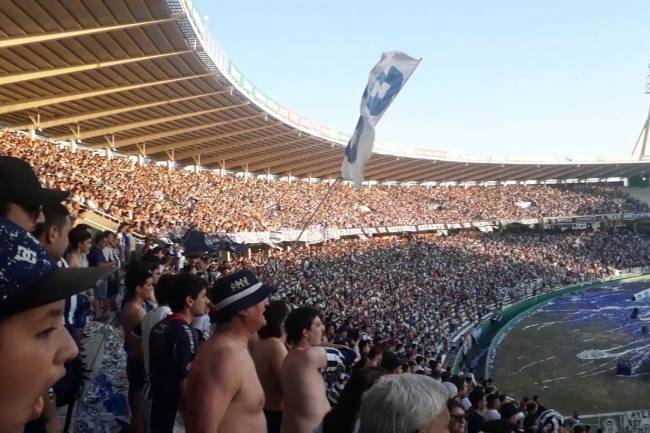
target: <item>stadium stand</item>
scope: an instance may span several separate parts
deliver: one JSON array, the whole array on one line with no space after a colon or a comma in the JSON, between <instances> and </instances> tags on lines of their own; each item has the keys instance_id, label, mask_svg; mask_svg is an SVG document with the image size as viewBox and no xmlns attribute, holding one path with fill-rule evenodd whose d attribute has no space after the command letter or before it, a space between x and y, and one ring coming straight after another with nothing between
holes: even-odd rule
<instances>
[{"instance_id":1,"label":"stadium stand","mask_svg":"<svg viewBox=\"0 0 650 433\"><path fill-rule=\"evenodd\" d=\"M314 245L257 246L247 254L185 257L180 245L155 244L152 238L181 239L190 227L212 234L301 229L329 186L320 180L337 177L346 136L291 112L266 96L241 74L210 37L190 0L102 0L70 9L68 2L27 0L0 4L2 87L0 153L28 160L46 187L70 191L68 206L76 220L68 238L73 246L65 257L71 267L110 267L111 274L65 302L65 324L76 336L91 373L74 405L68 404L65 432L143 431L155 424L158 431L216 431L225 425L229 433L292 431L282 423L282 410L306 433L376 432L389 427L393 433L473 433L478 432L585 433L555 411L547 410L537 396L509 401L490 380L452 370L448 357L457 347L460 333L506 305L567 284L605 279L615 274L650 265L650 237L637 231L633 220L650 211L649 205L617 186L561 183L566 180L625 178L649 173L650 161L471 161L376 152L368 163L367 178L384 183L355 190L341 183L310 224L324 229L455 223L448 233L404 234L341 240ZM47 370L39 365L16 382L10 373L0 373L0 402L28 399L27 414L2 412L2 431L60 431L51 406L64 403L43 390L74 356L70 340L65 342L67 354L46 359L57 371L37 384L27 381ZM511 230L484 233L459 224L485 220L522 220L548 217L567 218L572 228L523 223ZM275 289L273 297L286 303L291 320L289 346L281 318L276 330L263 329L267 294ZM8 201L1 208L38 221L41 207ZM288 379L307 397L292 405L283 397ZM156 355L151 374L145 364L148 334L154 333ZM191 366L207 348L220 359L218 365ZM611 224L584 224L577 217L610 214ZM426 183L495 181L493 186L443 186ZM270 346L265 356L250 357L244 339L254 347ZM560 180L558 185L503 184L507 181ZM9 358L5 372L21 369L23 360ZM136 255L134 234L146 237L142 252ZM293 353L290 368L282 369L288 346ZM36 425L23 430L18 424L36 416ZM93 242L87 225L102 230ZM30 238L14 227L11 239ZM29 275L21 274L15 285L28 284ZM408 375L384 377L388 371Z\"/></svg>"},{"instance_id":2,"label":"stadium stand","mask_svg":"<svg viewBox=\"0 0 650 433\"><path fill-rule=\"evenodd\" d=\"M151 163L140 164L132 159L115 157L109 159L80 148L75 153L43 140L32 140L27 136L4 131L1 137L0 152L30 161L48 186L72 191L72 200L89 208L135 225L135 232L148 236L180 238L189 226L194 226L209 233L264 231L287 229L300 229L327 189L327 184L301 181L289 182L221 175L214 172L199 172L171 169ZM648 212L648 205L632 198L623 190L614 187L570 185L561 186L533 185L514 185L462 187L392 186L374 185L353 193L350 186L340 184L313 220L312 225L341 228L467 222L494 219L534 218L638 212Z\"/></svg>"}]
</instances>

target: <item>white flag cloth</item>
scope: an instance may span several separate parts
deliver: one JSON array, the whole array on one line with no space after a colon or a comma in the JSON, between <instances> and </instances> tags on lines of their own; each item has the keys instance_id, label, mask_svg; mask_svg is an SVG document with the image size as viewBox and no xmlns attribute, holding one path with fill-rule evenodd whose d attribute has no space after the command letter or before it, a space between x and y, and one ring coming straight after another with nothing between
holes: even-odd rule
<instances>
[{"instance_id":1,"label":"white flag cloth","mask_svg":"<svg viewBox=\"0 0 650 433\"><path fill-rule=\"evenodd\" d=\"M359 118L353 135L349 140L341 168L341 173L343 178L354 182L357 187L361 185L363 181L364 170L372 152L375 135L375 127L391 103L420 63L420 59L416 59L398 51L384 53L375 67L371 70L367 86L362 96Z\"/></svg>"}]
</instances>

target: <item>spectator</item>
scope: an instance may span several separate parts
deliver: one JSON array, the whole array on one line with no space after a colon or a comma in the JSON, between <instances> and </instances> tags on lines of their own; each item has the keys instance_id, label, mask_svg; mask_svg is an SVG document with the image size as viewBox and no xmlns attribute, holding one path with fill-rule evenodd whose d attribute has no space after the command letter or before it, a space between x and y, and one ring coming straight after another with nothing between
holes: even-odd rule
<instances>
[{"instance_id":1,"label":"spectator","mask_svg":"<svg viewBox=\"0 0 650 433\"><path fill-rule=\"evenodd\" d=\"M48 253L49 256L56 261L59 267L70 267L64 257L69 244L69 234L71 230L71 224L67 208L61 204L45 205L43 211L45 222L38 224L33 234L41 243ZM80 338L79 334L83 328L84 319L81 320L82 323L76 323L75 319L77 316L77 307L80 303L79 297L84 294L75 294L70 298L65 300L64 323L66 327L77 342ZM85 304L88 301L81 301Z\"/></svg>"},{"instance_id":2,"label":"spectator","mask_svg":"<svg viewBox=\"0 0 650 433\"><path fill-rule=\"evenodd\" d=\"M0 215L18 225L25 230L32 231L41 226L41 232L45 232L44 224L46 220L43 211L43 204L50 206L58 205L64 207L58 203L68 196L68 192L46 189L42 188L31 167L22 160L10 157L0 157L0 179L2 183L0 194ZM25 428L28 433L43 428L56 429L55 403L46 392L43 397L44 404L43 415L39 420L31 423ZM48 245L48 254L58 255L59 233L54 229L51 237L47 238L55 243ZM64 224L62 229L66 229Z\"/></svg>"},{"instance_id":3,"label":"spectator","mask_svg":"<svg viewBox=\"0 0 650 433\"><path fill-rule=\"evenodd\" d=\"M140 337L142 345L145 371L145 385L143 391L143 415L146 427L149 428L151 417L150 367L151 352L149 347L151 331L155 325L168 316L173 313L169 305L169 300L172 294L176 277L170 274L161 276L154 288L154 291L158 304L152 311L148 312L134 330L134 334Z\"/></svg>"},{"instance_id":4,"label":"spectator","mask_svg":"<svg viewBox=\"0 0 650 433\"><path fill-rule=\"evenodd\" d=\"M285 406L281 432L286 433L311 433L317 428L330 408L325 385L325 381L321 375L320 370L324 369L338 374L340 368L347 369L352 367L357 357L357 353L352 349L342 346L322 347L324 328L319 311L313 308L303 307L291 311L285 322L287 341L291 348L283 363L281 378L282 386L285 393Z\"/></svg>"},{"instance_id":5,"label":"spectator","mask_svg":"<svg viewBox=\"0 0 650 433\"><path fill-rule=\"evenodd\" d=\"M285 302L280 300L275 300L270 302L264 313L266 324L258 332L259 339L252 344L251 353L265 396L264 412L266 419L268 433L279 433L282 422L282 412L284 404L284 395L280 378L282 365L287 354L286 343L286 333L284 329L284 322L289 312L289 308Z\"/></svg>"},{"instance_id":6,"label":"spectator","mask_svg":"<svg viewBox=\"0 0 650 433\"><path fill-rule=\"evenodd\" d=\"M144 418L143 396L142 392L145 384L145 369L143 356L142 341L134 332L137 325L142 321L146 314L144 304L146 299L152 296L153 288L153 279L147 267L141 263L134 261L129 265L125 278L125 283L128 299L122 310L122 325L124 333L124 345L127 356L127 362L126 369L129 386L128 395L129 405L131 409L131 427L135 433L143 433L145 429Z\"/></svg>"},{"instance_id":7,"label":"spectator","mask_svg":"<svg viewBox=\"0 0 650 433\"><path fill-rule=\"evenodd\" d=\"M518 433L519 431L518 426L519 420L518 416L521 411L515 403L505 403L500 412L500 418L486 419L486 421L483 425L482 430L486 433ZM489 394L489 396L494 394Z\"/></svg>"},{"instance_id":8,"label":"spectator","mask_svg":"<svg viewBox=\"0 0 650 433\"><path fill-rule=\"evenodd\" d=\"M466 433L467 422L466 415L463 405L459 401L455 399L450 399L447 403L448 408L450 416L449 429L449 433ZM449 383L451 382L446 382L442 385Z\"/></svg>"},{"instance_id":9,"label":"spectator","mask_svg":"<svg viewBox=\"0 0 650 433\"><path fill-rule=\"evenodd\" d=\"M538 411L541 413L546 411L547 409L542 404L540 399L538 395L533 395L532 400L532 401L536 403L538 407Z\"/></svg>"},{"instance_id":10,"label":"spectator","mask_svg":"<svg viewBox=\"0 0 650 433\"><path fill-rule=\"evenodd\" d=\"M150 354L151 411L150 424L150 432L163 433L172 433L175 429L175 425L182 427L182 416L177 416L177 410L185 411L186 394L186 385L191 365L200 342L198 332L191 327L192 318L205 314L208 305L207 284L203 279L189 274L183 274L171 280L173 286L169 293L169 303L173 314L161 320L151 329L149 346ZM163 280L163 285L169 284Z\"/></svg>"},{"instance_id":11,"label":"spectator","mask_svg":"<svg viewBox=\"0 0 650 433\"><path fill-rule=\"evenodd\" d=\"M92 236L85 228L78 226L69 231L69 247L65 257L66 261L70 267L89 267L87 256L92 246Z\"/></svg>"},{"instance_id":12,"label":"spectator","mask_svg":"<svg viewBox=\"0 0 650 433\"><path fill-rule=\"evenodd\" d=\"M477 387L472 390L469 397L472 407L467 415L468 423L468 433L478 433L481 429L485 420L483 416L486 408L486 399L485 394L482 388Z\"/></svg>"},{"instance_id":13,"label":"spectator","mask_svg":"<svg viewBox=\"0 0 650 433\"><path fill-rule=\"evenodd\" d=\"M366 358L358 361L354 368L355 370L363 368L373 368L380 367L381 363L383 359L383 346L380 344L374 344L370 349L368 353Z\"/></svg>"},{"instance_id":14,"label":"spectator","mask_svg":"<svg viewBox=\"0 0 650 433\"><path fill-rule=\"evenodd\" d=\"M370 367L357 370L353 373L342 392L337 405L327 413L323 421L323 433L358 433L360 428L359 413L363 394L386 373L382 369L374 367Z\"/></svg>"},{"instance_id":15,"label":"spectator","mask_svg":"<svg viewBox=\"0 0 650 433\"><path fill-rule=\"evenodd\" d=\"M539 412L539 408L538 404L534 401L529 401L526 407L526 415L524 421L524 429L528 432L532 432L536 424L538 416L542 412Z\"/></svg>"},{"instance_id":16,"label":"spectator","mask_svg":"<svg viewBox=\"0 0 650 433\"><path fill-rule=\"evenodd\" d=\"M43 206L42 210L45 220L37 225L32 233L39 241L51 259L57 262L59 268L68 267L63 257L68 244L68 233L70 229L69 212L64 205L58 203ZM28 424L25 429L26 433L36 432L42 429L46 431L54 431L60 428L56 414L57 405L61 406L70 401L70 397L78 391L80 384L80 371L73 372L72 362L65 363L66 376L54 386L54 396L50 398L44 394L44 408L41 418L37 421ZM75 294L65 300L64 317L64 325L76 342L79 340L79 328L74 321L78 295Z\"/></svg>"},{"instance_id":17,"label":"spectator","mask_svg":"<svg viewBox=\"0 0 650 433\"><path fill-rule=\"evenodd\" d=\"M250 178L242 179L234 175L222 175L207 171L192 173L185 170L169 170L152 163L141 164L119 156L109 159L94 154L82 148L73 153L41 140L33 140L10 131L0 132L0 152L23 158L33 164L46 184L70 189L75 202L135 225L141 235L179 239L192 226L209 233L280 230L301 228L312 207L304 204L324 195L329 187L327 183L272 181ZM453 187L367 185L351 195L349 186L340 184L332 192L330 198L314 216L311 228L343 228L435 223L453 223L488 220L648 211L647 205L631 198L625 191L615 187L579 185L516 185ZM132 185L147 185L152 187L134 190Z\"/></svg>"},{"instance_id":18,"label":"spectator","mask_svg":"<svg viewBox=\"0 0 650 433\"><path fill-rule=\"evenodd\" d=\"M457 390L457 396L459 400L462 404L464 409L466 412L470 410L472 406L468 398L468 387L467 383L464 378L458 375L455 375L450 378L450 382L456 386Z\"/></svg>"},{"instance_id":19,"label":"spectator","mask_svg":"<svg viewBox=\"0 0 650 433\"><path fill-rule=\"evenodd\" d=\"M380 363L381 368L388 372L390 374L401 374L403 371L402 367L402 363L398 356L393 352L384 352L382 358L381 365Z\"/></svg>"},{"instance_id":20,"label":"spectator","mask_svg":"<svg viewBox=\"0 0 650 433\"><path fill-rule=\"evenodd\" d=\"M107 232L103 232L96 235L95 242L88 255L88 263L90 267L96 267L107 268L115 271L117 262L107 261L103 251L108 241L107 236ZM96 304L95 309L96 318L100 320L107 320L107 315L109 307L110 307L108 298L109 294L108 290L110 277L99 281L97 286L94 289L94 296ZM114 274L112 271L110 275Z\"/></svg>"},{"instance_id":21,"label":"spectator","mask_svg":"<svg viewBox=\"0 0 650 433\"><path fill-rule=\"evenodd\" d=\"M33 231L38 224L43 223L45 219L42 210L42 205L59 203L68 197L68 192L42 188L32 169L28 163L17 158L5 156L0 156L0 181L2 194L0 200L0 214L29 232Z\"/></svg>"},{"instance_id":22,"label":"spectator","mask_svg":"<svg viewBox=\"0 0 650 433\"><path fill-rule=\"evenodd\" d=\"M118 292L121 279L121 265L120 254L117 248L118 242L114 233L110 231L105 231L105 240L104 247L102 250L106 262L113 263L115 270L108 279L107 286L107 299L108 305L112 311L117 311L116 299ZM154 280L154 285L158 281Z\"/></svg>"},{"instance_id":23,"label":"spectator","mask_svg":"<svg viewBox=\"0 0 650 433\"><path fill-rule=\"evenodd\" d=\"M360 433L411 433L415 432L432 433L447 433L450 417L444 398L444 391L441 384L429 377L423 375L403 374L383 376L363 395L360 414L361 428Z\"/></svg>"},{"instance_id":24,"label":"spectator","mask_svg":"<svg viewBox=\"0 0 650 433\"><path fill-rule=\"evenodd\" d=\"M500 405L500 400L499 395L495 393L491 393L486 396L487 407L483 415L485 422L493 420L501 419L500 412L499 413Z\"/></svg>"},{"instance_id":25,"label":"spectator","mask_svg":"<svg viewBox=\"0 0 650 433\"><path fill-rule=\"evenodd\" d=\"M68 267L63 257L68 246L69 242L68 236L71 228L71 224L69 218L69 213L66 207L58 203L44 206L42 210L44 217L44 221L38 224L32 234L39 240L51 257L58 262L63 261L59 267Z\"/></svg>"},{"instance_id":26,"label":"spectator","mask_svg":"<svg viewBox=\"0 0 650 433\"><path fill-rule=\"evenodd\" d=\"M64 374L64 363L76 357L78 353L76 345L62 324L64 304L63 300L91 285L106 272L100 269L59 269L40 244L20 226L6 219L0 219L0 318L0 362L3 366L3 372L0 376L0 431L11 433L20 433L27 422L40 416L44 407L43 391L54 385ZM14 215L15 209L8 213Z\"/></svg>"},{"instance_id":27,"label":"spectator","mask_svg":"<svg viewBox=\"0 0 650 433\"><path fill-rule=\"evenodd\" d=\"M130 235L128 234L129 224L125 223L121 223L118 228L117 233L117 242L116 244L118 247L120 261L127 264L130 260L131 250L131 246L132 240Z\"/></svg>"},{"instance_id":28,"label":"spectator","mask_svg":"<svg viewBox=\"0 0 650 433\"><path fill-rule=\"evenodd\" d=\"M249 339L266 324L264 313L272 287L261 282L253 272L242 270L220 278L212 289L211 296L214 307L214 318L217 324L216 332L202 346L193 362L187 386L186 425L189 433L198 433L222 431L232 433L246 433L266 430L266 422L263 414L264 400L264 393L247 347Z\"/></svg>"},{"instance_id":29,"label":"spectator","mask_svg":"<svg viewBox=\"0 0 650 433\"><path fill-rule=\"evenodd\" d=\"M514 402L509 402L503 404L500 409L501 420L507 422L515 433L523 433L523 421L525 416L521 408Z\"/></svg>"},{"instance_id":30,"label":"spectator","mask_svg":"<svg viewBox=\"0 0 650 433\"><path fill-rule=\"evenodd\" d=\"M566 433L564 418L557 412L553 410L545 410L544 412L540 413L537 419L536 424L536 433Z\"/></svg>"}]
</instances>

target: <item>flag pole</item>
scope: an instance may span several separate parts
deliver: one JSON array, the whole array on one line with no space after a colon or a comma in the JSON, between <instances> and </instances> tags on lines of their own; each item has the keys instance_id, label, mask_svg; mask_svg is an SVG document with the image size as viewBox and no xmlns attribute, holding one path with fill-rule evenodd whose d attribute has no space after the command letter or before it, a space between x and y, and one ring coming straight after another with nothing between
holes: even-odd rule
<instances>
[{"instance_id":1,"label":"flag pole","mask_svg":"<svg viewBox=\"0 0 650 433\"><path fill-rule=\"evenodd\" d=\"M325 194L314 210L309 217L303 226L300 233L297 238L294 242L297 243L300 239L305 231L320 208L329 197L331 193L336 185L343 178L337 177L334 182L330 186Z\"/></svg>"}]
</instances>

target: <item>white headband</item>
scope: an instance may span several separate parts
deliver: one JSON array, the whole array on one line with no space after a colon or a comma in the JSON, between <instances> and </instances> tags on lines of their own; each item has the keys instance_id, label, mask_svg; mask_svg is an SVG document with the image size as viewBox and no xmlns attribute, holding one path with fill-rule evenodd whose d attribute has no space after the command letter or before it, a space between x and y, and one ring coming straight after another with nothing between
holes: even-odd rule
<instances>
[{"instance_id":1,"label":"white headband","mask_svg":"<svg viewBox=\"0 0 650 433\"><path fill-rule=\"evenodd\" d=\"M262 286L262 282L259 282L244 290L224 299L214 306L216 312L239 300L255 292Z\"/></svg>"}]
</instances>

